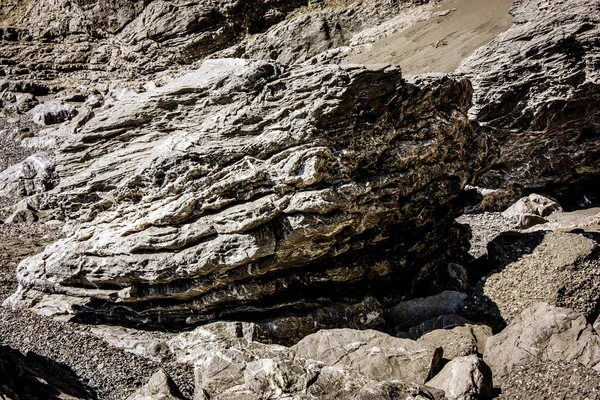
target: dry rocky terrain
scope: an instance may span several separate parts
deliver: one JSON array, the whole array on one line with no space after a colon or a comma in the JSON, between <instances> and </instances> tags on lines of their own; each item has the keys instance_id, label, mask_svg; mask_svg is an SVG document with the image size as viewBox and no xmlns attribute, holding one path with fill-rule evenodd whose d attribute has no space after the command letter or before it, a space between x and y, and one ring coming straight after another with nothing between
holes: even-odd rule
<instances>
[{"instance_id":1,"label":"dry rocky terrain","mask_svg":"<svg viewBox=\"0 0 600 400\"><path fill-rule=\"evenodd\" d=\"M600 176L600 0L283 0L247 2L236 0L109 0L0 0L0 302L0 399L230 400L235 399L600 399L600 209L598 205Z\"/></svg>"}]
</instances>

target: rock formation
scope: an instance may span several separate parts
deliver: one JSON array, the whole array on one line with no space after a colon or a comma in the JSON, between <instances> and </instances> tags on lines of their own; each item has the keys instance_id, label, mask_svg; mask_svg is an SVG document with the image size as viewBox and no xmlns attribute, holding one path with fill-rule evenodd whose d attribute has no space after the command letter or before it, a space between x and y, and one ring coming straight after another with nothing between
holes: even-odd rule
<instances>
[{"instance_id":1,"label":"rock formation","mask_svg":"<svg viewBox=\"0 0 600 400\"><path fill-rule=\"evenodd\" d=\"M57 397L123 399L416 399L490 399L493 382L507 396L533 397L550 392L536 377L552 378L567 371L578 396L598 397L598 387L589 383L600 371L598 249L600 238L597 210L571 216L559 206L590 205L600 192L599 109L600 0L515 0L508 15L509 0L498 0L483 13L474 0L260 0L252 2L237 0L5 0L0 7L0 225L2 300L17 288L0 313L0 397L21 398L46 390ZM87 386L51 359L69 364ZM31 315L70 314L61 321ZM382 60L393 64L349 65ZM506 210L502 213L475 214L490 209ZM507 209L521 194L528 196Z\"/></svg>"},{"instance_id":2,"label":"rock formation","mask_svg":"<svg viewBox=\"0 0 600 400\"><path fill-rule=\"evenodd\" d=\"M442 78L417 86L405 83L397 69L384 67L286 66L272 62L247 62L240 60L206 61L199 70L185 74L163 86L120 101L95 116L67 140L56 159L57 188L34 199L36 209L56 208L72 221L67 236L20 265L18 275L23 291L30 289L92 299L77 312L161 325L202 322L216 318L310 309L335 301L360 302L367 295L402 297L426 286L427 279L450 261L459 261L468 235L453 220L467 197L460 191L480 157L478 137L465 118L471 93L469 83Z\"/></svg>"},{"instance_id":3,"label":"rock formation","mask_svg":"<svg viewBox=\"0 0 600 400\"><path fill-rule=\"evenodd\" d=\"M593 201L592 196L597 193L600 164L599 142L600 110L600 69L598 63L600 52L600 1L575 0L571 1L530 0L515 0L511 10L514 20L513 26L463 62L456 72L470 79L474 86L474 105L470 115L489 129L489 133L496 141L497 153L476 179L476 185L493 188L504 187L516 192L517 197L520 192L542 191L559 197L561 204L574 205Z\"/></svg>"}]
</instances>

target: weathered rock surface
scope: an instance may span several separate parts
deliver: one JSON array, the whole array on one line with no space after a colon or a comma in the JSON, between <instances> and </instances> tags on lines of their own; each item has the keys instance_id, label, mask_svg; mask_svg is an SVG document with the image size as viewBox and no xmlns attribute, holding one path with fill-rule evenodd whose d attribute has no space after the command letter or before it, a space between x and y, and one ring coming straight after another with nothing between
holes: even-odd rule
<instances>
[{"instance_id":1,"label":"weathered rock surface","mask_svg":"<svg viewBox=\"0 0 600 400\"><path fill-rule=\"evenodd\" d=\"M35 106L30 112L32 115L33 122L41 126L58 124L71 119L77 115L78 111L71 106L66 104L54 103L48 103Z\"/></svg>"},{"instance_id":2,"label":"weathered rock surface","mask_svg":"<svg viewBox=\"0 0 600 400\"><path fill-rule=\"evenodd\" d=\"M282 20L289 11L306 4L307 0L287 1L268 1L248 2L232 0L205 1L129 1L121 0L80 2L68 0L43 0L30 4L26 1L9 1L0 14L0 40L3 44L0 56L7 61L3 65L3 75L18 80L21 75L29 74L28 79L52 80L63 85L70 78L92 80L98 77L132 77L137 73L146 74L167 69L173 65L186 65L198 60L215 51L223 49L241 39L248 33L257 33ZM50 93L59 89L53 82L45 86Z\"/></svg>"},{"instance_id":3,"label":"weathered rock surface","mask_svg":"<svg viewBox=\"0 0 600 400\"><path fill-rule=\"evenodd\" d=\"M407 339L396 338L383 333L371 330L360 331L345 329L334 329L332 330L322 330L306 337L291 348L299 357L321 361L328 365L338 365L350 367L372 379L383 380L387 379L396 380L404 380L423 384L436 373L442 353L441 348Z\"/></svg>"},{"instance_id":4,"label":"weathered rock surface","mask_svg":"<svg viewBox=\"0 0 600 400\"><path fill-rule=\"evenodd\" d=\"M600 339L583 314L574 311L570 309L552 306L546 303L538 303L524 311L512 321L510 325L500 333L487 340L484 359L493 372L494 381L500 383L509 375L515 366L525 365L539 361L557 362L562 361L579 363L597 370L600 368Z\"/></svg>"},{"instance_id":5,"label":"weathered rock surface","mask_svg":"<svg viewBox=\"0 0 600 400\"><path fill-rule=\"evenodd\" d=\"M104 112L99 112L61 148L56 169L60 182L53 191L33 198L34 207L58 210L73 221L65 238L48 247L46 252L22 262L17 275L23 291L30 289L92 299L79 313L158 325L192 323L259 312L312 309L333 299L350 304L362 301L365 296L408 295L427 288L427 279L450 261L459 261L468 235L453 219L466 199L461 189L478 160L480 141L465 119L471 93L468 83L445 79L423 81L421 88L404 82L396 69L387 67L285 66L271 62L247 62L239 60L214 60L166 85L120 101Z\"/></svg>"},{"instance_id":6,"label":"weathered rock surface","mask_svg":"<svg viewBox=\"0 0 600 400\"><path fill-rule=\"evenodd\" d=\"M393 332L397 333L405 331L426 321L447 314L453 314L459 309L464 301L468 296L464 293L450 291L446 291L439 294L422 298L417 298L401 302L390 309L388 313L388 322Z\"/></svg>"},{"instance_id":7,"label":"weathered rock surface","mask_svg":"<svg viewBox=\"0 0 600 400\"><path fill-rule=\"evenodd\" d=\"M490 129L490 134L497 140L498 154L476 180L478 186L493 187L513 186L518 196L519 190L530 191L541 190L559 197L561 204L568 205L586 201L583 195L597 192L600 169L599 131L600 119L600 69L597 64L600 53L600 1L577 0L569 1L537 0L516 0L511 9L514 19L513 26L463 62L457 72L469 78L474 84L474 107L470 114Z\"/></svg>"},{"instance_id":8,"label":"weathered rock surface","mask_svg":"<svg viewBox=\"0 0 600 400\"><path fill-rule=\"evenodd\" d=\"M442 392L413 383L393 379L399 372L386 369L390 376L380 372L378 380L343 362L335 362L331 365L316 360L306 359L303 353L308 349L300 344L291 348L275 345L263 344L255 341L257 330L255 324L218 322L200 327L191 332L181 333L167 342L179 362L193 365L195 369L196 391L195 399L228 399L309 398L329 399L346 398L369 399L393 399L404 396L412 396L416 399L442 399ZM362 331L344 330L346 340L363 334ZM373 335L387 336L390 340L400 344L402 339L393 338L378 332L371 331ZM402 368L414 368L408 363L402 364Z\"/></svg>"},{"instance_id":9,"label":"weathered rock surface","mask_svg":"<svg viewBox=\"0 0 600 400\"><path fill-rule=\"evenodd\" d=\"M446 397L450 399L469 400L477 400L490 399L492 396L493 383L492 378L492 372L483 360L474 355L456 358L445 365L443 369L432 379L427 384L427 385L444 391Z\"/></svg>"},{"instance_id":10,"label":"weathered rock surface","mask_svg":"<svg viewBox=\"0 0 600 400\"><path fill-rule=\"evenodd\" d=\"M172 380L163 370L158 370L150 379L146 385L145 385L133 394L126 399L128 400L183 400L184 398L179 391Z\"/></svg>"},{"instance_id":11,"label":"weathered rock surface","mask_svg":"<svg viewBox=\"0 0 600 400\"><path fill-rule=\"evenodd\" d=\"M492 335L492 329L487 326L479 324L474 324L467 321L453 326L448 326L441 329L436 329L429 332L418 338L419 343L427 344L443 348L443 358L447 360L451 360L459 357L463 357L475 354L483 355L487 339Z\"/></svg>"},{"instance_id":12,"label":"weathered rock surface","mask_svg":"<svg viewBox=\"0 0 600 400\"><path fill-rule=\"evenodd\" d=\"M536 194L532 194L527 197L522 198L505 210L502 215L513 223L515 228L520 229L526 229L539 224L543 224L549 222L544 217L548 216L553 212L558 211L562 211L562 209L558 203L546 197Z\"/></svg>"},{"instance_id":13,"label":"weathered rock surface","mask_svg":"<svg viewBox=\"0 0 600 400\"><path fill-rule=\"evenodd\" d=\"M54 163L48 155L43 153L38 153L28 157L23 161L8 168L0 172L0 197L11 198L19 198L25 196L30 196L34 194L44 192L52 188L54 180Z\"/></svg>"}]
</instances>

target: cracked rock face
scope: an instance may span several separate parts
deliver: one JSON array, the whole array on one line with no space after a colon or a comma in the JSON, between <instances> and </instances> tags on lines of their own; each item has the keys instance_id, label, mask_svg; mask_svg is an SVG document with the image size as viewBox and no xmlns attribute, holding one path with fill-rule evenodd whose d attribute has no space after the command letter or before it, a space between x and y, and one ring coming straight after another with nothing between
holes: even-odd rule
<instances>
[{"instance_id":1,"label":"cracked rock face","mask_svg":"<svg viewBox=\"0 0 600 400\"><path fill-rule=\"evenodd\" d=\"M585 200L582 196L596 191L600 167L599 139L600 125L600 0L579 0L565 1L541 0L516 0L511 9L515 21L512 27L464 61L456 72L472 80L474 88L474 107L471 111L472 116L490 128L490 135L495 139L498 149L496 157L477 179L477 185L485 187L513 186L526 191L545 191L558 197L562 205Z\"/></svg>"},{"instance_id":2,"label":"cracked rock face","mask_svg":"<svg viewBox=\"0 0 600 400\"><path fill-rule=\"evenodd\" d=\"M371 293L388 301L427 287L427 278L457 256L455 251L465 247L468 234L453 221L465 200L461 190L476 163L480 142L464 116L470 104L470 84L445 78L423 81L420 87L405 83L397 69L384 67L284 66L274 62L230 60L207 61L199 70L185 74L165 85L125 99L100 112L67 141L57 157L58 187L36 199L38 207L57 207L71 220L65 237L19 265L18 277L21 287L13 302L29 289L91 300L77 314L152 324L198 323L216 318L246 316L261 313L310 310L335 300L355 304Z\"/></svg>"}]
</instances>

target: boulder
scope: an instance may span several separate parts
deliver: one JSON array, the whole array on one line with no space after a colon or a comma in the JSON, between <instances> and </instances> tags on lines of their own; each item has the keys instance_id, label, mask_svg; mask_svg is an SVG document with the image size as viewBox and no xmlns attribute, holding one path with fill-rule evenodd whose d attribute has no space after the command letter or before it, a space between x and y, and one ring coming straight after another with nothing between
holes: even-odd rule
<instances>
[{"instance_id":1,"label":"boulder","mask_svg":"<svg viewBox=\"0 0 600 400\"><path fill-rule=\"evenodd\" d=\"M480 157L480 139L465 116L471 92L468 82L439 77L421 81L421 86L406 83L397 68L385 66L283 65L271 61L207 60L200 69L184 74L164 85L118 101L110 109L98 111L59 151L56 160L59 185L36 200L37 207L59 209L72 223L67 225L65 237L48 247L46 252L22 261L17 275L22 288L92 299L77 312L81 318L110 319L158 326L196 324L218 319L260 319L276 315L305 315L329 303L356 304L371 296L391 303L404 297L427 294L430 280L451 261L460 263L467 258L468 230L455 222L455 216L471 198L461 190Z\"/></svg>"},{"instance_id":2,"label":"boulder","mask_svg":"<svg viewBox=\"0 0 600 400\"><path fill-rule=\"evenodd\" d=\"M470 114L487 128L497 144L495 154L477 177L475 184L482 187L495 188L513 186L520 190L545 192L558 198L562 205L571 206L591 201L590 194L598 193L600 170L600 151L598 129L600 122L600 69L595 66L600 52L597 39L600 34L600 0L579 0L565 1L543 0L516 0L512 6L513 24L511 28L478 50L462 63L457 73L470 79L474 86L474 105Z\"/></svg>"},{"instance_id":3,"label":"boulder","mask_svg":"<svg viewBox=\"0 0 600 400\"><path fill-rule=\"evenodd\" d=\"M526 229L539 224L543 224L549 222L544 218L556 211L562 211L562 209L558 203L546 197L536 194L532 194L527 197L522 198L504 211L502 214L504 218L511 220L517 229Z\"/></svg>"},{"instance_id":4,"label":"boulder","mask_svg":"<svg viewBox=\"0 0 600 400\"><path fill-rule=\"evenodd\" d=\"M52 188L55 182L55 166L51 157L45 153L35 153L19 163L11 166L0 172L0 197L14 198L18 198L44 192Z\"/></svg>"},{"instance_id":5,"label":"boulder","mask_svg":"<svg viewBox=\"0 0 600 400\"><path fill-rule=\"evenodd\" d=\"M340 362L332 365L316 360L305 358L293 348L256 342L258 331L256 325L248 323L218 322L199 327L192 331L178 334L166 341L177 362L184 363L194 367L195 385L195 399L242 399L305 398L334 399L345 398L370 399L395 399L401 396L422 400L429 399L442 400L443 392L414 383L393 379L398 375L397 371L387 369L388 374L382 370L377 379ZM363 331L348 330L348 334L361 335ZM381 333L372 331L377 335L388 336ZM387 337L392 340L401 340Z\"/></svg>"},{"instance_id":6,"label":"boulder","mask_svg":"<svg viewBox=\"0 0 600 400\"><path fill-rule=\"evenodd\" d=\"M68 104L52 103L43 103L45 104L40 104L34 107L30 112L33 122L42 126L58 124L69 120L76 116L79 112L74 108Z\"/></svg>"},{"instance_id":7,"label":"boulder","mask_svg":"<svg viewBox=\"0 0 600 400\"><path fill-rule=\"evenodd\" d=\"M147 384L140 388L133 394L126 398L128 400L184 400L184 398L170 377L162 370L158 370L150 379Z\"/></svg>"},{"instance_id":8,"label":"boulder","mask_svg":"<svg viewBox=\"0 0 600 400\"><path fill-rule=\"evenodd\" d=\"M527 197L522 198L505 210L502 214L505 218L513 218L523 214L531 214L543 217L545 217L556 211L562 211L561 206L555 201L546 197L536 194L532 194Z\"/></svg>"},{"instance_id":9,"label":"boulder","mask_svg":"<svg viewBox=\"0 0 600 400\"><path fill-rule=\"evenodd\" d=\"M480 400L491 399L493 386L492 377L492 373L490 369L483 360L474 355L456 358L449 362L434 378L427 382L427 385L444 391L445 395L448 399L471 400Z\"/></svg>"},{"instance_id":10,"label":"boulder","mask_svg":"<svg viewBox=\"0 0 600 400\"><path fill-rule=\"evenodd\" d=\"M515 366L522 366L539 361L556 362L576 362L596 370L600 370L600 339L593 328L587 321L584 315L567 308L557 307L544 303L537 303L526 309L518 316L500 333L488 339L484 354L484 359L493 372L494 381L500 383L509 376Z\"/></svg>"},{"instance_id":11,"label":"boulder","mask_svg":"<svg viewBox=\"0 0 600 400\"><path fill-rule=\"evenodd\" d=\"M420 343L443 348L443 358L447 360L452 360L459 357L463 357L476 354L483 355L486 341L492 334L492 329L485 325L469 323L467 323L452 327L447 327L443 329L437 329L427 333L416 340Z\"/></svg>"},{"instance_id":12,"label":"boulder","mask_svg":"<svg viewBox=\"0 0 600 400\"><path fill-rule=\"evenodd\" d=\"M464 293L450 291L446 291L439 294L423 298L417 298L399 303L388 311L388 322L392 327L392 332L402 332L427 320L447 314L453 314L459 309L464 301L468 296Z\"/></svg>"},{"instance_id":13,"label":"boulder","mask_svg":"<svg viewBox=\"0 0 600 400\"><path fill-rule=\"evenodd\" d=\"M321 361L327 365L340 365L352 368L373 379L380 380L403 380L423 384L436 372L442 353L441 348L435 346L406 339L396 338L383 333L371 330L360 331L345 329L333 329L331 330L322 330L303 339L291 348L299 357Z\"/></svg>"}]
</instances>

